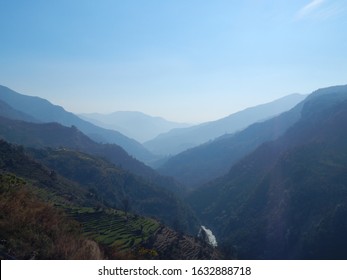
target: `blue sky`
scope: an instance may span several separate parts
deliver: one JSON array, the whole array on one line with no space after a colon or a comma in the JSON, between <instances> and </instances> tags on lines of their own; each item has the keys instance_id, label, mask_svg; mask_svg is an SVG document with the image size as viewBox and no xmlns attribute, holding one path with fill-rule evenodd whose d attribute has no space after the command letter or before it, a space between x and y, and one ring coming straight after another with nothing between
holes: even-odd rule
<instances>
[{"instance_id":1,"label":"blue sky","mask_svg":"<svg viewBox=\"0 0 347 280\"><path fill-rule=\"evenodd\" d=\"M184 0L113 0L84 0L36 1L0 0L0 83L22 93L43 97L76 113L98 112L105 113L122 110L135 110L177 121L200 122L219 118L247 107L267 102L294 92L307 93L321 87L347 83L347 2L343 0L272 0L216 0L212 1Z\"/></svg>"}]
</instances>

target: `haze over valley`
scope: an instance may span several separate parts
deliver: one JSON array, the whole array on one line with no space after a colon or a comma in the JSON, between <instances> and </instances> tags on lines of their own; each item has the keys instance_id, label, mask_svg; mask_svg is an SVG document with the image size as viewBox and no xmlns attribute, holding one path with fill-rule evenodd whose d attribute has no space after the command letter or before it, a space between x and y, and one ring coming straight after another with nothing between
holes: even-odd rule
<instances>
[{"instance_id":1,"label":"haze over valley","mask_svg":"<svg viewBox=\"0 0 347 280\"><path fill-rule=\"evenodd\" d=\"M176 128L180 128L189 127L190 125L186 123L178 123L172 122L160 117L155 117L147 115L141 112L135 112L119 111L109 114L101 114L97 113L85 114L81 114L80 117L86 120L91 122L96 125L106 128L116 130L122 133L131 138L133 138L141 143L148 141L163 133L169 132L171 130Z\"/></svg>"},{"instance_id":2,"label":"haze over valley","mask_svg":"<svg viewBox=\"0 0 347 280\"><path fill-rule=\"evenodd\" d=\"M230 120L227 127L233 131L216 137L213 133L208 141L169 158L164 158L156 171L141 161L139 157L145 154L160 160L159 155L154 155L138 142L114 130L104 129L85 121L44 99L23 95L1 85L0 92L1 179L3 198L21 195L25 188L38 203L52 203L56 206L48 211L63 211L68 222L79 221L80 233L71 238L88 238L78 242L94 246L94 254L90 255L85 244L77 254L64 255L59 251L58 240L50 240L52 245L33 243L23 253L21 244L38 237L25 234L17 235L16 228L23 226L13 217L16 227L9 232L3 227L1 232L5 240L12 240L2 246L1 257L6 258L28 258L34 249L40 247L38 258L122 258L126 256L133 258L253 258L260 259L345 258L343 240L339 237L344 226L342 215L347 208L346 197L347 192L345 143L347 136L344 129L347 104L347 86L338 86L320 89L307 96L294 95L233 114L223 119L194 127L206 127ZM104 240L101 234L108 219L119 220ZM129 226L129 238L122 238L117 231ZM275 113L268 108L280 102L287 104ZM256 225L255 236L242 234L250 230L252 224ZM320 240L333 244L337 248L327 250ZM179 254L173 252L171 242L178 242ZM49 253L44 246L57 246L54 252ZM135 142L139 156L129 149ZM315 232L318 226L323 228L330 234ZM254 207L259 210L259 219L254 220ZM41 236L48 234L45 230L38 228ZM33 221L26 227L39 227ZM305 227L312 234L303 236ZM272 216L279 211L285 213L278 217ZM102 135L107 135L112 141L105 140ZM92 220L97 216L103 223ZM253 122L244 116L253 116ZM200 239L191 239L199 233ZM272 225L265 233L263 228ZM270 239L265 244L261 238ZM311 201L307 207L304 201ZM300 213L300 221L295 217ZM18 237L9 239L14 234ZM39 212L33 216L44 214Z\"/></svg>"},{"instance_id":3,"label":"haze over valley","mask_svg":"<svg viewBox=\"0 0 347 280\"><path fill-rule=\"evenodd\" d=\"M0 260L50 259L197 260L311 260L347 260L347 87L346 83L347 63L347 4L343 0L246 1L136 1L0 1Z\"/></svg>"}]
</instances>

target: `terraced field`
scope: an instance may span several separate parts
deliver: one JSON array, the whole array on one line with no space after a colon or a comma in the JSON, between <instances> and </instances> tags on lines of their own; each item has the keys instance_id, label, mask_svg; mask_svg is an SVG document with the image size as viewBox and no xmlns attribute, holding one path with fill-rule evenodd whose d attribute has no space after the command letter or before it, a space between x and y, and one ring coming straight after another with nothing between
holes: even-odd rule
<instances>
[{"instance_id":1,"label":"terraced field","mask_svg":"<svg viewBox=\"0 0 347 280\"><path fill-rule=\"evenodd\" d=\"M115 247L120 251L127 251L140 243L140 242L145 241L158 230L160 226L158 222L152 219L146 218L132 214L126 214L122 211L113 209L96 211L94 208L77 208L75 209L70 209L68 212L74 219L81 223L85 236L109 247Z\"/></svg>"}]
</instances>

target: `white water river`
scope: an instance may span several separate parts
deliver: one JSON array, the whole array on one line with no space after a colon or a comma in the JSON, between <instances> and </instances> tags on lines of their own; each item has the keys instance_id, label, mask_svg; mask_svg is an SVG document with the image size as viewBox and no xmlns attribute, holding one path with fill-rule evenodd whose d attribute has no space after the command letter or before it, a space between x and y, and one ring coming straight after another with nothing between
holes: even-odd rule
<instances>
[{"instance_id":1,"label":"white water river","mask_svg":"<svg viewBox=\"0 0 347 280\"><path fill-rule=\"evenodd\" d=\"M199 232L198 236L201 237L205 236L206 241L211 245L214 247L217 247L218 244L216 238L210 229L206 228L205 226L201 226L201 228ZM203 230L205 234L202 233Z\"/></svg>"}]
</instances>

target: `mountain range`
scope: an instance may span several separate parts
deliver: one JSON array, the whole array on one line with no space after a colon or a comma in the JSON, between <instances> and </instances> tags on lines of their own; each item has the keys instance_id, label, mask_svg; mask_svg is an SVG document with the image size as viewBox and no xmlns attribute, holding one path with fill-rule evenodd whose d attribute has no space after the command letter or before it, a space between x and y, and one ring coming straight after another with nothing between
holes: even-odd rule
<instances>
[{"instance_id":1,"label":"mountain range","mask_svg":"<svg viewBox=\"0 0 347 280\"><path fill-rule=\"evenodd\" d=\"M75 127L66 127L56 123L31 123L23 121L13 120L2 117L0 112L0 137L14 144L23 145L27 147L42 148L50 147L55 149L60 148L66 148L87 153L105 158L110 162L145 179L149 182L160 185L169 190L176 193L183 193L184 189L183 185L176 182L170 177L160 175L155 171L143 163L127 154L122 148L115 144L105 144L97 143L89 138Z\"/></svg>"},{"instance_id":2,"label":"mountain range","mask_svg":"<svg viewBox=\"0 0 347 280\"><path fill-rule=\"evenodd\" d=\"M84 119L98 126L103 127L108 129L112 129L120 132L128 137L135 139L141 143L150 140L154 138L160 134L165 133L175 128L182 128L190 126L189 124L173 122L164 119L160 117L155 117L145 114L141 112L131 111L119 111L114 113L106 114L93 113L87 114L80 114L79 116Z\"/></svg>"},{"instance_id":3,"label":"mountain range","mask_svg":"<svg viewBox=\"0 0 347 280\"><path fill-rule=\"evenodd\" d=\"M182 253L185 259L203 259L220 258L220 253L204 241L182 233L184 222L189 227L195 224L194 220L184 220L189 210L183 208L180 202L167 191L150 185L133 175L118 168L102 159L78 152L64 149L25 149L21 146L14 146L0 139L0 205L1 209L0 224L0 259L166 259L179 258ZM173 223L171 227L179 227L179 232L166 227L163 222L170 224L170 219ZM162 209L161 203L165 204L165 211L157 211L158 207ZM153 214L156 220L147 216ZM146 218L141 213L148 213Z\"/></svg>"},{"instance_id":4,"label":"mountain range","mask_svg":"<svg viewBox=\"0 0 347 280\"><path fill-rule=\"evenodd\" d=\"M186 128L180 128L174 129L166 133L160 135L155 138L144 143L144 146L150 151L155 154L167 156L168 155L175 155L188 149L199 145L214 139L223 135L233 133L243 129L256 122L262 121L277 115L292 108L306 97L304 95L296 94L292 94L266 104L255 106L230 115L224 118L218 120L200 124Z\"/></svg>"},{"instance_id":5,"label":"mountain range","mask_svg":"<svg viewBox=\"0 0 347 280\"><path fill-rule=\"evenodd\" d=\"M140 207L138 212L149 215L141 205L142 204L133 197L140 195L143 203L146 197L149 193L153 208L156 203L164 203L160 209L166 208L166 211L160 211L156 214L163 213L170 213L167 203L171 200L177 201L178 205L185 205L174 193L181 195L184 191L183 187L170 178L161 176L149 167L128 155L123 149L116 145L112 144L102 144L96 143L79 131L74 127L68 128L56 123L37 124L8 119L0 117L0 137L12 143L25 146L23 147L40 149L36 151L32 149L30 153L31 157L37 159L46 166L60 174L84 186L91 186L91 188L99 188L98 195L105 194L104 201L115 207L120 207L120 201L126 197L135 205L134 210ZM190 222L189 225L194 225L195 229L199 228L196 223ZM109 191L109 189L106 197L107 188L112 189L119 189L116 191ZM124 188L129 188L128 192L133 191L132 195L128 194ZM178 216L170 214L170 220ZM165 224L172 224L168 219ZM141 194L138 188L143 189ZM115 179L116 176L124 178ZM157 192L157 197L153 194ZM189 212L188 208L185 213Z\"/></svg>"},{"instance_id":6,"label":"mountain range","mask_svg":"<svg viewBox=\"0 0 347 280\"><path fill-rule=\"evenodd\" d=\"M292 125L300 118L301 110L304 100L290 110L267 120L257 122L240 131L230 134L226 134L214 140L187 150L170 158L157 169L161 174L174 177L189 188L193 189L207 182L225 174L237 162L264 142L274 140L280 136Z\"/></svg>"},{"instance_id":7,"label":"mountain range","mask_svg":"<svg viewBox=\"0 0 347 280\"><path fill-rule=\"evenodd\" d=\"M233 254L237 251L238 258L247 259L346 259L347 245L345 237L347 233L347 225L345 217L347 213L347 135L346 131L347 115L347 85L318 90L309 96L302 105L300 118L277 140L266 142L235 164L226 175L194 191L188 198L191 206L195 209L203 223L211 228L219 240L225 244L226 251L231 250Z\"/></svg>"},{"instance_id":8,"label":"mountain range","mask_svg":"<svg viewBox=\"0 0 347 280\"><path fill-rule=\"evenodd\" d=\"M120 112L108 115L95 114L89 115L83 115L83 119L44 99L37 97L20 94L4 86L0 86L0 96L1 106L12 107L12 116L9 118L35 122L56 122L66 126L75 126L93 140L100 143L104 143L117 144L127 151L127 153L148 164L154 165L158 162L165 162L165 157L195 146L215 138L224 134L236 131L254 122L265 119L284 111L292 107L305 97L298 94L294 94L266 104L247 109L216 121L205 123L195 126L183 128L179 128L188 124L169 122L160 118L147 116L142 113L134 112ZM145 134L153 136L162 131L171 129L169 132L161 134L155 138L146 142L142 145L135 140L126 136L114 129L116 125L122 130L132 131L129 135L140 134ZM167 147L171 144L181 147L173 152ZM181 142L190 141L189 146ZM162 144L166 147L161 151ZM90 122L85 120L86 118L92 121ZM100 126L109 127L104 128Z\"/></svg>"},{"instance_id":9,"label":"mountain range","mask_svg":"<svg viewBox=\"0 0 347 280\"><path fill-rule=\"evenodd\" d=\"M122 147L131 155L143 161L150 161L156 158L139 143L133 139L131 139L116 131L99 127L82 119L71 113L66 111L62 107L55 105L44 99L36 97L20 94L4 86L0 86L0 100L22 114L20 119L30 121L37 120L35 121L44 123L51 122L56 122L66 126L75 126L96 142L116 144ZM25 114L30 118L23 118Z\"/></svg>"},{"instance_id":10,"label":"mountain range","mask_svg":"<svg viewBox=\"0 0 347 280\"><path fill-rule=\"evenodd\" d=\"M101 143L92 138L93 130L99 137L121 133L98 127L40 98L21 95L4 87L0 88L0 203L0 258L11 259L97 259L101 258L144 259L346 259L347 211L347 85L319 89L306 97L295 95L282 100L289 108L280 107L279 112L266 118L271 104L254 107L230 116L239 128L216 138L192 148L168 159L158 170L162 175L131 155L120 145L113 143ZM205 227L214 238L217 249L210 245L205 233L203 238L196 236ZM83 131L83 127L93 129L91 134ZM148 160L153 161L154 157L149 151ZM142 144L130 139L138 147ZM295 100L290 106L288 100Z\"/></svg>"}]
</instances>

